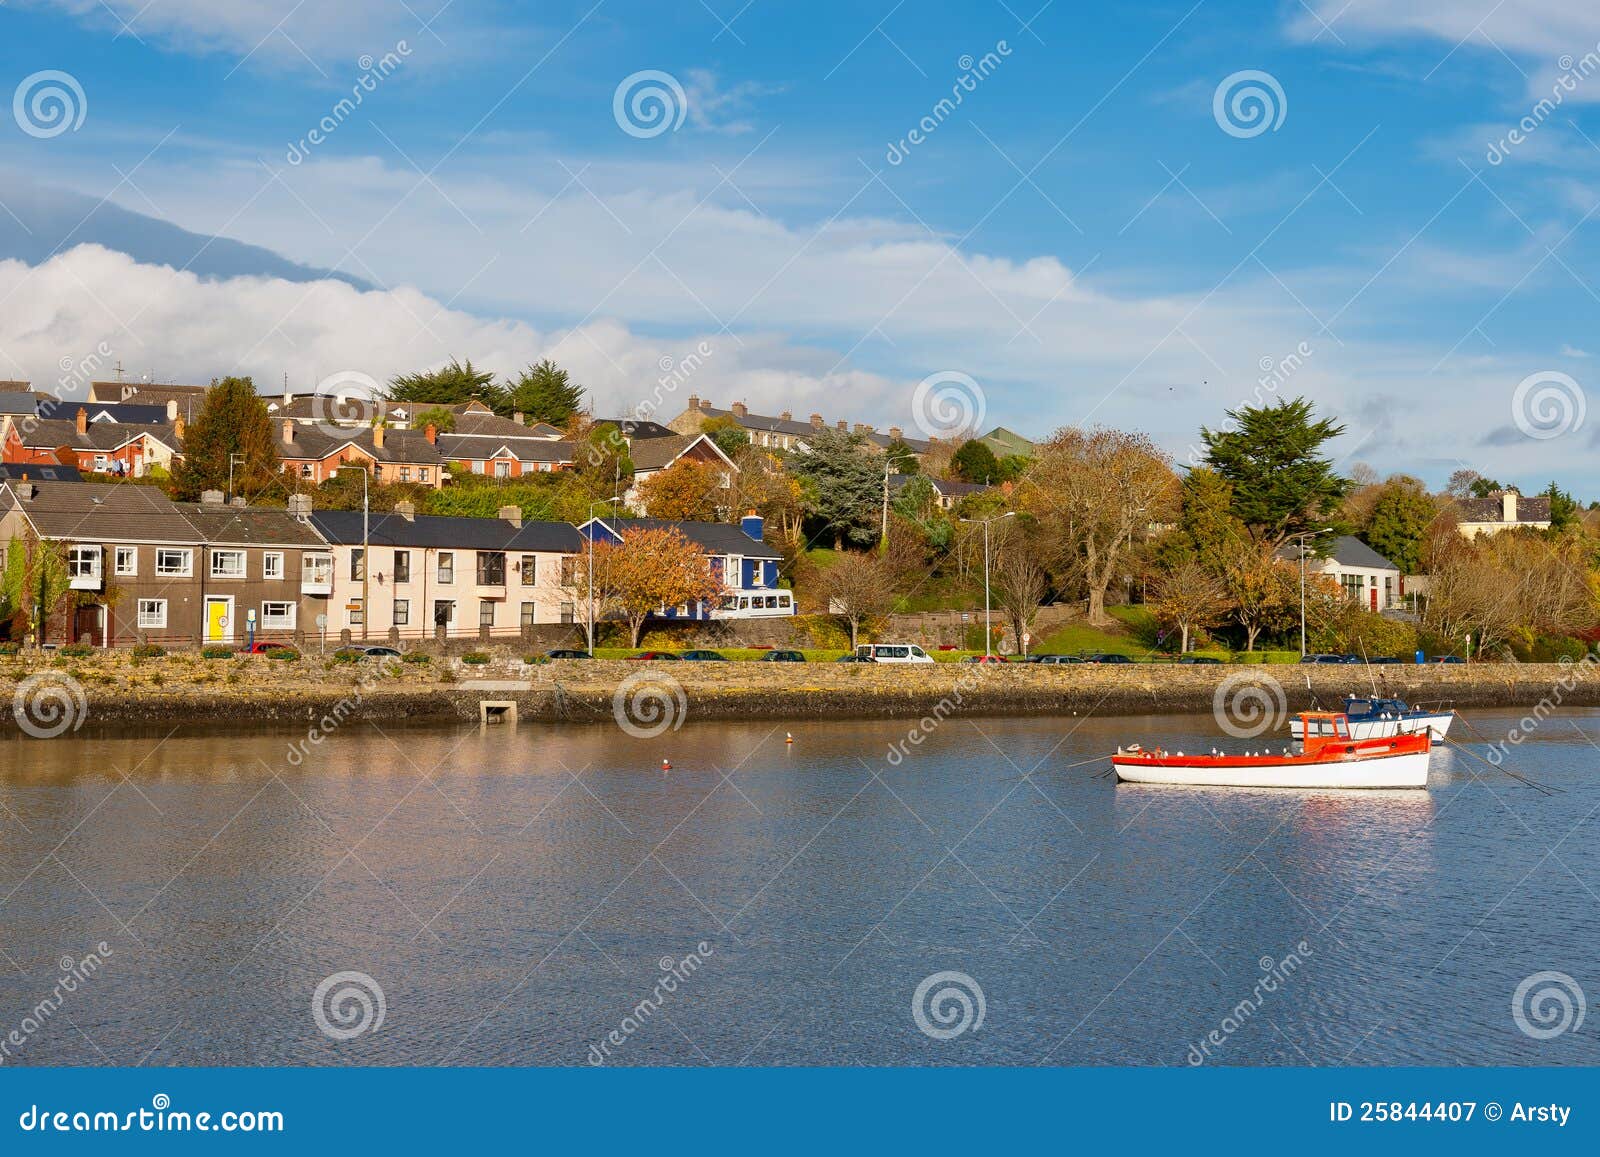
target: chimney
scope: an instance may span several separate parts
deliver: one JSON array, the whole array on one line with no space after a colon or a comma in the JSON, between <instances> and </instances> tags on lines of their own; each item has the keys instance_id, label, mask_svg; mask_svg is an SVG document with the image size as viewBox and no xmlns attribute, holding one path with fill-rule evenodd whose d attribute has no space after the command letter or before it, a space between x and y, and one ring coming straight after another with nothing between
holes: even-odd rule
<instances>
[{"instance_id":1,"label":"chimney","mask_svg":"<svg viewBox=\"0 0 1600 1157\"><path fill-rule=\"evenodd\" d=\"M292 443L294 439L294 429L295 423L293 419L285 418L281 424L281 433L282 441L286 443Z\"/></svg>"},{"instance_id":2,"label":"chimney","mask_svg":"<svg viewBox=\"0 0 1600 1157\"><path fill-rule=\"evenodd\" d=\"M288 497L286 507L288 515L302 519L309 517L313 506L312 496L305 494L295 494Z\"/></svg>"},{"instance_id":3,"label":"chimney","mask_svg":"<svg viewBox=\"0 0 1600 1157\"><path fill-rule=\"evenodd\" d=\"M700 398L696 394L691 394L688 400L688 409L692 411L698 411L700 408Z\"/></svg>"},{"instance_id":4,"label":"chimney","mask_svg":"<svg viewBox=\"0 0 1600 1157\"><path fill-rule=\"evenodd\" d=\"M26 501L30 500L36 496L36 487L30 482L24 481L15 484L14 489L19 499Z\"/></svg>"},{"instance_id":5,"label":"chimney","mask_svg":"<svg viewBox=\"0 0 1600 1157\"><path fill-rule=\"evenodd\" d=\"M1517 522L1518 504L1518 492L1508 489L1502 493L1502 521L1506 523L1513 523Z\"/></svg>"},{"instance_id":6,"label":"chimney","mask_svg":"<svg viewBox=\"0 0 1600 1157\"><path fill-rule=\"evenodd\" d=\"M742 418L746 417L748 413L747 406L741 402L733 402L730 407L731 412L735 417Z\"/></svg>"},{"instance_id":7,"label":"chimney","mask_svg":"<svg viewBox=\"0 0 1600 1157\"><path fill-rule=\"evenodd\" d=\"M520 507L513 505L506 505L499 508L497 518L507 521L516 527L520 527L522 523L522 513Z\"/></svg>"},{"instance_id":8,"label":"chimney","mask_svg":"<svg viewBox=\"0 0 1600 1157\"><path fill-rule=\"evenodd\" d=\"M205 506L220 506L224 504L224 496L223 491L212 489L203 491L200 496L200 503Z\"/></svg>"},{"instance_id":9,"label":"chimney","mask_svg":"<svg viewBox=\"0 0 1600 1157\"><path fill-rule=\"evenodd\" d=\"M873 432L873 427L867 424L858 422L853 426L856 433L869 433Z\"/></svg>"},{"instance_id":10,"label":"chimney","mask_svg":"<svg viewBox=\"0 0 1600 1157\"><path fill-rule=\"evenodd\" d=\"M75 421L76 432L80 435L86 434L87 428L87 414L85 409L80 406L76 412Z\"/></svg>"},{"instance_id":11,"label":"chimney","mask_svg":"<svg viewBox=\"0 0 1600 1157\"><path fill-rule=\"evenodd\" d=\"M838 420L836 424L837 428L840 432L848 432L848 423L844 420Z\"/></svg>"},{"instance_id":12,"label":"chimney","mask_svg":"<svg viewBox=\"0 0 1600 1157\"><path fill-rule=\"evenodd\" d=\"M178 404L176 399L169 399L166 406L167 415L169 421L174 421L178 418L179 414Z\"/></svg>"},{"instance_id":13,"label":"chimney","mask_svg":"<svg viewBox=\"0 0 1600 1157\"><path fill-rule=\"evenodd\" d=\"M903 432L901 428L896 426L891 426L888 431L890 437L892 441L901 441Z\"/></svg>"},{"instance_id":14,"label":"chimney","mask_svg":"<svg viewBox=\"0 0 1600 1157\"><path fill-rule=\"evenodd\" d=\"M186 423L180 415L173 420L173 432L176 438L181 441L184 437L186 432Z\"/></svg>"},{"instance_id":15,"label":"chimney","mask_svg":"<svg viewBox=\"0 0 1600 1157\"><path fill-rule=\"evenodd\" d=\"M425 436L427 441L431 444L436 444L438 432L436 425L430 422L425 428Z\"/></svg>"},{"instance_id":16,"label":"chimney","mask_svg":"<svg viewBox=\"0 0 1600 1157\"><path fill-rule=\"evenodd\" d=\"M408 522L414 521L415 517L415 504L408 499L395 503L394 512L399 515Z\"/></svg>"},{"instance_id":17,"label":"chimney","mask_svg":"<svg viewBox=\"0 0 1600 1157\"><path fill-rule=\"evenodd\" d=\"M764 518L753 509L740 519L741 530L749 537L759 542L764 541Z\"/></svg>"},{"instance_id":18,"label":"chimney","mask_svg":"<svg viewBox=\"0 0 1600 1157\"><path fill-rule=\"evenodd\" d=\"M792 420L792 413L786 410L781 412L780 417L781 420L786 422Z\"/></svg>"},{"instance_id":19,"label":"chimney","mask_svg":"<svg viewBox=\"0 0 1600 1157\"><path fill-rule=\"evenodd\" d=\"M814 413L809 416L810 425L815 429L821 429L824 424L822 415Z\"/></svg>"},{"instance_id":20,"label":"chimney","mask_svg":"<svg viewBox=\"0 0 1600 1157\"><path fill-rule=\"evenodd\" d=\"M519 411L512 414L512 420L520 426L526 425L525 414Z\"/></svg>"},{"instance_id":21,"label":"chimney","mask_svg":"<svg viewBox=\"0 0 1600 1157\"><path fill-rule=\"evenodd\" d=\"M373 444L375 449L382 450L384 446L385 427L380 423L373 425Z\"/></svg>"},{"instance_id":22,"label":"chimney","mask_svg":"<svg viewBox=\"0 0 1600 1157\"><path fill-rule=\"evenodd\" d=\"M710 399L700 401L700 408L704 411L708 411L713 408Z\"/></svg>"}]
</instances>

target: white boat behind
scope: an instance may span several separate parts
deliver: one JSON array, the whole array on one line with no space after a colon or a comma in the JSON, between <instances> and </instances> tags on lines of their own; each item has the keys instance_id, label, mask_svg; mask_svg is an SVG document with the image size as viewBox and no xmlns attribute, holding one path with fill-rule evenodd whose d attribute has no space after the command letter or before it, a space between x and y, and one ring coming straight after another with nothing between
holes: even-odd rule
<instances>
[{"instance_id":1,"label":"white boat behind","mask_svg":"<svg viewBox=\"0 0 1600 1157\"><path fill-rule=\"evenodd\" d=\"M1453 710L1443 709L1430 710L1410 707L1402 699L1374 697L1347 697L1343 704L1351 738L1362 740L1428 732L1434 742L1443 742L1455 715ZM1326 718L1311 721L1311 734L1315 736L1332 735L1331 724ZM1291 732L1296 731L1296 724L1290 723Z\"/></svg>"}]
</instances>

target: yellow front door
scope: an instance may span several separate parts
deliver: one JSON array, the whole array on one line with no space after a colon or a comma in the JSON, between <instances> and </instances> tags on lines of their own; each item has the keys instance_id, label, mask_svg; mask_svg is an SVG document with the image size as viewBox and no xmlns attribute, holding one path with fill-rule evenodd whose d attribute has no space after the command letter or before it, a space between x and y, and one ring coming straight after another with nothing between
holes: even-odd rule
<instances>
[{"instance_id":1,"label":"yellow front door","mask_svg":"<svg viewBox=\"0 0 1600 1157\"><path fill-rule=\"evenodd\" d=\"M231 625L229 617L229 601L225 599L208 599L206 609L206 636L208 641L222 641L231 638Z\"/></svg>"}]
</instances>

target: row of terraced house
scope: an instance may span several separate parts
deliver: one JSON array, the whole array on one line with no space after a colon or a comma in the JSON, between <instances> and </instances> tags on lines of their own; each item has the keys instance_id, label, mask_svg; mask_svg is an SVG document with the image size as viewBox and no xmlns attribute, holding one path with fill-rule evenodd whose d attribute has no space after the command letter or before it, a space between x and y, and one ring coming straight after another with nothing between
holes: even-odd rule
<instances>
[{"instance_id":1,"label":"row of terraced house","mask_svg":"<svg viewBox=\"0 0 1600 1157\"><path fill-rule=\"evenodd\" d=\"M585 590L574 588L574 563L595 542L625 543L639 529L669 525L700 546L725 589L719 600L687 607L662 607L661 618L692 620L776 616L794 613L790 591L779 588L779 553L765 543L761 518L752 514L736 524L599 517L584 524L524 521L515 507L503 508L497 519L417 515L408 503L383 513L316 510L307 496L292 497L287 508L248 506L208 491L198 503L175 502L152 486L63 480L13 467L0 485L0 574L40 572L38 567L9 566L9 552L38 550L46 542L65 562L71 597L46 610L44 642L121 646L144 642L163 644L343 641L392 642L430 638L531 638L582 627L590 612ZM33 621L32 590L11 593Z\"/></svg>"}]
</instances>

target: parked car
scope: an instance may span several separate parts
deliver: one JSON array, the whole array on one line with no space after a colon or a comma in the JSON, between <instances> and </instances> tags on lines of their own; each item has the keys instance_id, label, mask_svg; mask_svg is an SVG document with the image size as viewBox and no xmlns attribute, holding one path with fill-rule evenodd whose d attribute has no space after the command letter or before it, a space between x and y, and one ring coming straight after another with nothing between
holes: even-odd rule
<instances>
[{"instance_id":1,"label":"parked car","mask_svg":"<svg viewBox=\"0 0 1600 1157\"><path fill-rule=\"evenodd\" d=\"M1463 658L1459 656L1450 655L1437 657L1432 661L1439 664L1461 664L1465 662Z\"/></svg>"},{"instance_id":2,"label":"parked car","mask_svg":"<svg viewBox=\"0 0 1600 1157\"><path fill-rule=\"evenodd\" d=\"M672 652L651 650L643 652L637 655L629 657L630 661L676 661L680 659L679 655Z\"/></svg>"},{"instance_id":3,"label":"parked car","mask_svg":"<svg viewBox=\"0 0 1600 1157\"><path fill-rule=\"evenodd\" d=\"M1322 653L1303 655L1298 662L1302 664L1331 665L1337 664L1341 665L1348 662L1347 657L1343 655Z\"/></svg>"},{"instance_id":4,"label":"parked car","mask_svg":"<svg viewBox=\"0 0 1600 1157\"><path fill-rule=\"evenodd\" d=\"M1133 661L1131 657L1118 653L1097 653L1083 656L1083 661L1088 663L1105 664L1131 664Z\"/></svg>"},{"instance_id":5,"label":"parked car","mask_svg":"<svg viewBox=\"0 0 1600 1157\"><path fill-rule=\"evenodd\" d=\"M1037 656L1037 663L1050 665L1081 664L1084 660L1080 657L1075 655L1055 654L1045 654Z\"/></svg>"},{"instance_id":6,"label":"parked car","mask_svg":"<svg viewBox=\"0 0 1600 1157\"><path fill-rule=\"evenodd\" d=\"M703 649L691 649L683 653L679 658L686 661L727 661L726 657L715 650Z\"/></svg>"},{"instance_id":7,"label":"parked car","mask_svg":"<svg viewBox=\"0 0 1600 1157\"><path fill-rule=\"evenodd\" d=\"M338 656L343 655L359 660L365 660L389 657L400 657L402 653L396 648L380 645L365 645L354 644L335 649L334 655Z\"/></svg>"},{"instance_id":8,"label":"parked car","mask_svg":"<svg viewBox=\"0 0 1600 1157\"><path fill-rule=\"evenodd\" d=\"M1004 656L992 655L975 655L966 657L961 660L963 663L980 664L1003 664L1009 662Z\"/></svg>"},{"instance_id":9,"label":"parked car","mask_svg":"<svg viewBox=\"0 0 1600 1157\"><path fill-rule=\"evenodd\" d=\"M293 648L283 642L258 641L242 649L241 653L262 654L276 650L289 650Z\"/></svg>"},{"instance_id":10,"label":"parked car","mask_svg":"<svg viewBox=\"0 0 1600 1157\"><path fill-rule=\"evenodd\" d=\"M1185 655L1177 661L1183 665L1219 665L1221 660L1212 656Z\"/></svg>"},{"instance_id":11,"label":"parked car","mask_svg":"<svg viewBox=\"0 0 1600 1157\"><path fill-rule=\"evenodd\" d=\"M562 659L591 659L592 655L588 651L570 648L558 648L546 652L546 657L551 660Z\"/></svg>"},{"instance_id":12,"label":"parked car","mask_svg":"<svg viewBox=\"0 0 1600 1157\"><path fill-rule=\"evenodd\" d=\"M798 650L774 649L763 655L760 661L773 662L806 662L804 654Z\"/></svg>"},{"instance_id":13,"label":"parked car","mask_svg":"<svg viewBox=\"0 0 1600 1157\"><path fill-rule=\"evenodd\" d=\"M913 644L861 644L856 649L856 654L868 661L882 663L931 663L935 662L921 647Z\"/></svg>"}]
</instances>

